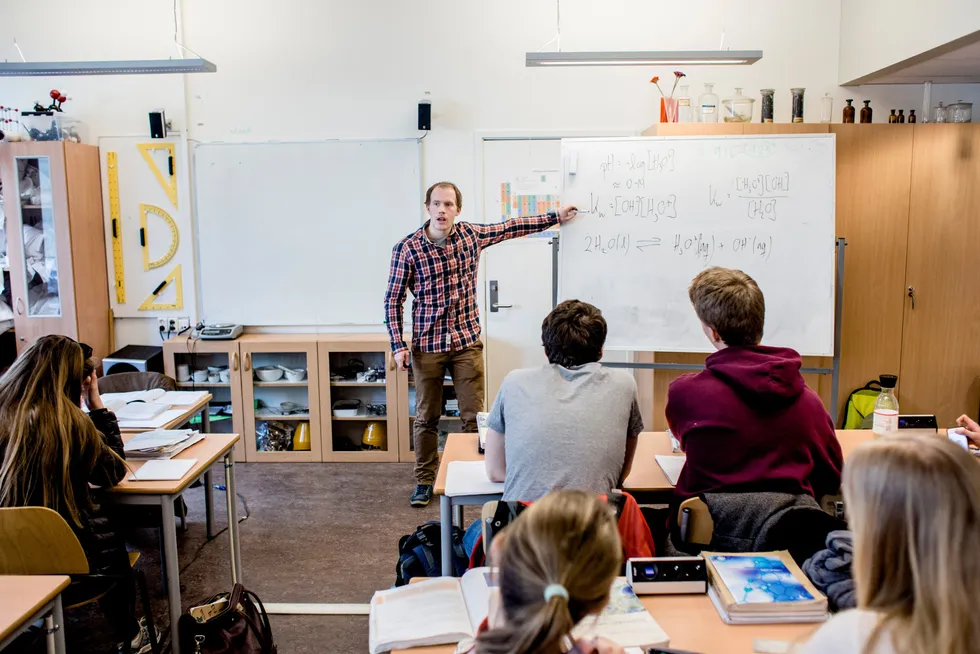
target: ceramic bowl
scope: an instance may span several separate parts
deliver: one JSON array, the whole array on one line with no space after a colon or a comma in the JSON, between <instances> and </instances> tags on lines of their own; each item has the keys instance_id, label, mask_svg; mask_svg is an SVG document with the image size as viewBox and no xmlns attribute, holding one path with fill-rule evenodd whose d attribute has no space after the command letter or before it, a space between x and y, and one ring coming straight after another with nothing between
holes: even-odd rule
<instances>
[{"instance_id":1,"label":"ceramic bowl","mask_svg":"<svg viewBox=\"0 0 980 654\"><path fill-rule=\"evenodd\" d=\"M254 370L256 376L260 381L271 382L280 380L283 376L283 371L276 366L262 366L264 367L259 367Z\"/></svg>"},{"instance_id":2,"label":"ceramic bowl","mask_svg":"<svg viewBox=\"0 0 980 654\"><path fill-rule=\"evenodd\" d=\"M220 371L219 374L220 381L223 383L230 383L230 370L226 369Z\"/></svg>"},{"instance_id":3,"label":"ceramic bowl","mask_svg":"<svg viewBox=\"0 0 980 654\"><path fill-rule=\"evenodd\" d=\"M201 370L195 370L192 375L193 381L198 382L206 382L208 379L208 371L203 369Z\"/></svg>"},{"instance_id":4,"label":"ceramic bowl","mask_svg":"<svg viewBox=\"0 0 980 654\"><path fill-rule=\"evenodd\" d=\"M306 377L307 373L306 369L285 369L284 372L287 381L292 382L298 382L303 381Z\"/></svg>"}]
</instances>

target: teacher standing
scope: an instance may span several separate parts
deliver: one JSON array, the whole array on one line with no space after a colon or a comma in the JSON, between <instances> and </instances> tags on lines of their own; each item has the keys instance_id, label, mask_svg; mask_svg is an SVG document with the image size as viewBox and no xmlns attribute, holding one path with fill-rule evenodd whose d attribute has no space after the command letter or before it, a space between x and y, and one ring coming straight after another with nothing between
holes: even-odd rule
<instances>
[{"instance_id":1,"label":"teacher standing","mask_svg":"<svg viewBox=\"0 0 980 654\"><path fill-rule=\"evenodd\" d=\"M445 370L450 372L456 392L464 432L477 432L476 414L483 410L484 398L483 348L476 292L479 258L483 249L503 241L539 232L569 220L577 213L575 207L568 206L541 216L516 218L502 223L482 224L455 221L462 208L462 194L454 184L442 181L426 190L425 206L430 218L422 227L397 243L393 249L389 280L385 300L386 322L393 354L399 369L407 370L411 361L416 392L416 416L413 432L416 463L414 472L416 487L410 501L412 506L423 507L429 504L438 467L438 427L443 408L443 389ZM413 294L411 353L403 337L403 308L407 290Z\"/></svg>"}]
</instances>

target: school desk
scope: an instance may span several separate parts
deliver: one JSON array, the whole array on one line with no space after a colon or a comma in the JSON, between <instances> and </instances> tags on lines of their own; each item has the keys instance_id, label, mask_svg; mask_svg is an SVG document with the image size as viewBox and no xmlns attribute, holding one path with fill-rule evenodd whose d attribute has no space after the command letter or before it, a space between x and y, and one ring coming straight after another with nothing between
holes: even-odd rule
<instances>
[{"instance_id":1,"label":"school desk","mask_svg":"<svg viewBox=\"0 0 980 654\"><path fill-rule=\"evenodd\" d=\"M106 492L105 501L117 504L152 505L161 507L162 524L163 558L166 573L173 654L180 654L177 626L181 613L181 602L174 502L192 483L203 475L206 505L207 534L211 539L214 510L213 502L212 469L222 458L224 462L230 552L231 578L233 583L241 582L241 559L237 512L237 501L234 462L234 447L239 438L238 434L207 434L204 440L176 455L175 459L197 459L196 463L182 479L177 481L130 481L128 473L126 479ZM129 468L135 472L143 465L143 461L127 461ZM123 434L123 441L129 440L135 434Z\"/></svg>"},{"instance_id":2,"label":"school desk","mask_svg":"<svg viewBox=\"0 0 980 654\"><path fill-rule=\"evenodd\" d=\"M46 638L48 654L65 654L66 649L61 591L69 585L71 579L65 575L11 576L0 576L0 650L3 650L36 622L43 619L47 634Z\"/></svg>"},{"instance_id":3,"label":"school desk","mask_svg":"<svg viewBox=\"0 0 980 654\"><path fill-rule=\"evenodd\" d=\"M451 575L451 525L463 526L462 506L484 505L487 501L499 499L501 494L461 496L450 497L444 494L449 463L453 461L476 461L485 458L478 452L478 434L449 434L443 453L434 486L434 494L439 496L441 533L442 571L443 576ZM630 473L622 488L642 503L668 502L674 488L656 461L656 455L672 455L669 435L665 432L644 432L639 435L637 447ZM838 430L837 434L845 460L858 445L873 438L871 430Z\"/></svg>"},{"instance_id":4,"label":"school desk","mask_svg":"<svg viewBox=\"0 0 980 654\"><path fill-rule=\"evenodd\" d=\"M119 420L120 431L123 435L130 434L136 434L154 430L155 429L163 429L167 430L179 428L189 422L195 414L200 413L202 422L199 432L207 434L210 430L209 403L214 397L209 393L196 403L185 407L174 407L182 410L181 415L172 419L160 427L140 427L126 426L129 424L124 420Z\"/></svg>"},{"instance_id":5,"label":"school desk","mask_svg":"<svg viewBox=\"0 0 980 654\"><path fill-rule=\"evenodd\" d=\"M727 625L722 621L707 595L669 595L655 596L640 596L641 602L670 638L670 648L705 654L750 654L754 651L753 640L760 639L799 643L807 641L820 625L811 624ZM455 645L440 645L398 650L393 650L392 654L453 654Z\"/></svg>"}]
</instances>

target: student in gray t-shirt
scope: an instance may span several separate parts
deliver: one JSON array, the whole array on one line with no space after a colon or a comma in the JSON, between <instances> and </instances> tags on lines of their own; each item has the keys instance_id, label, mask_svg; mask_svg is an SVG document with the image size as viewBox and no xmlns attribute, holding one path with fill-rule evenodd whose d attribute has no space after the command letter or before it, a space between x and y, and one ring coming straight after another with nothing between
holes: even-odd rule
<instances>
[{"instance_id":1,"label":"student in gray t-shirt","mask_svg":"<svg viewBox=\"0 0 980 654\"><path fill-rule=\"evenodd\" d=\"M581 301L569 300L560 304L542 322L542 339L549 364L541 367L515 370L508 374L501 385L489 417L485 448L487 473L491 480L505 482L503 499L509 501L535 501L552 490L568 488L606 493L620 485L629 472L636 447L638 434L643 430L633 377L624 371L602 367L599 363L607 331L606 322L597 308Z\"/></svg>"}]
</instances>

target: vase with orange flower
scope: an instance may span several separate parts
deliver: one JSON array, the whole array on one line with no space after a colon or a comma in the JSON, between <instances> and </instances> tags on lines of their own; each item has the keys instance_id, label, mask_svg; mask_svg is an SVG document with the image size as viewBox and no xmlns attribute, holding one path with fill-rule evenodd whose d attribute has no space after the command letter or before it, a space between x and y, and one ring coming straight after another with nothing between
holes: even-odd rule
<instances>
[{"instance_id":1,"label":"vase with orange flower","mask_svg":"<svg viewBox=\"0 0 980 654\"><path fill-rule=\"evenodd\" d=\"M678 101L674 96L676 89L681 78L685 77L685 74L679 71L674 71L675 80L669 96L664 94L659 84L659 76L655 76L649 81L655 85L661 96L660 122L678 122Z\"/></svg>"}]
</instances>

